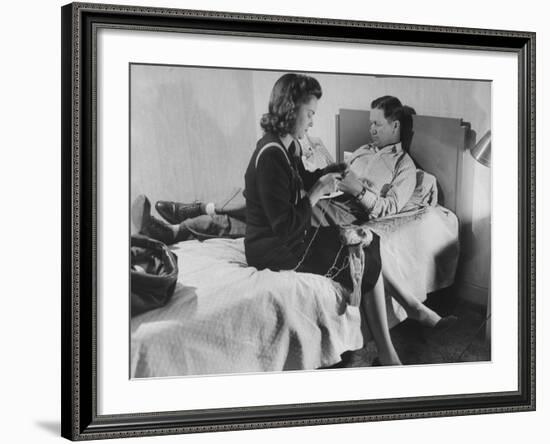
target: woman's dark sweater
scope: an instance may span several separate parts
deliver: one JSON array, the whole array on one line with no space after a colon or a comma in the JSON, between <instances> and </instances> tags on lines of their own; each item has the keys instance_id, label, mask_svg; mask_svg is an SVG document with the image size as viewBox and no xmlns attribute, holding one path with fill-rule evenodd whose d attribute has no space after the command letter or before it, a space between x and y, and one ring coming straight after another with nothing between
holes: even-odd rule
<instances>
[{"instance_id":1,"label":"woman's dark sweater","mask_svg":"<svg viewBox=\"0 0 550 444\"><path fill-rule=\"evenodd\" d=\"M311 203L305 192L321 175L321 170L313 173L306 172L299 158L288 153L278 135L266 134L257 144L245 174L246 222L245 251L248 264L259 269L268 268L275 271L283 269L294 269L306 250L305 239L311 224ZM262 149L271 142L279 145Z\"/></svg>"}]
</instances>

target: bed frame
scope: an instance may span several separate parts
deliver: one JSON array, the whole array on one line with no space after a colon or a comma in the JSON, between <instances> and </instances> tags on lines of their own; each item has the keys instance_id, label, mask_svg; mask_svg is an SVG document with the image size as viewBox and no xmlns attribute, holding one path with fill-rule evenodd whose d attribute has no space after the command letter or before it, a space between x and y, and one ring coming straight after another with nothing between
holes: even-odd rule
<instances>
[{"instance_id":1,"label":"bed frame","mask_svg":"<svg viewBox=\"0 0 550 444\"><path fill-rule=\"evenodd\" d=\"M439 203L454 212L458 217L460 221L464 219L467 196L471 194L464 189L471 182L471 178L466 177L467 168L464 168L464 155L475 140L475 132L471 130L470 125L460 119L413 115L413 129L414 133L409 153L419 168L428 172L437 178L439 190ZM370 112L366 110L340 109L336 117L336 151L338 161L343 161L345 151L352 152L360 146L372 142L369 130Z\"/></svg>"}]
</instances>

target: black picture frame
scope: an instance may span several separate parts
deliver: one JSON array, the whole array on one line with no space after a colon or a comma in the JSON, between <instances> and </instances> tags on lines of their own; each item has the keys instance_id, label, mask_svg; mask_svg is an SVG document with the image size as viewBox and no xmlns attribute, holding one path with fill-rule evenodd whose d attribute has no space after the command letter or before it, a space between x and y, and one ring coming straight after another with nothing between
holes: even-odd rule
<instances>
[{"instance_id":1,"label":"black picture frame","mask_svg":"<svg viewBox=\"0 0 550 444\"><path fill-rule=\"evenodd\" d=\"M357 422L414 418L526 411L535 409L535 33L527 32L336 20L316 18L275 16L79 3L62 6L62 79L62 277L62 436L72 440L130 437L154 435ZM511 52L517 54L519 70L519 138L518 142L519 158L519 231L517 235L519 249L518 390L510 392L391 399L382 401L371 400L182 411L159 412L102 416L97 413L96 343L96 252L97 181L96 142L95 38L98 27L190 32L347 42Z\"/></svg>"}]
</instances>

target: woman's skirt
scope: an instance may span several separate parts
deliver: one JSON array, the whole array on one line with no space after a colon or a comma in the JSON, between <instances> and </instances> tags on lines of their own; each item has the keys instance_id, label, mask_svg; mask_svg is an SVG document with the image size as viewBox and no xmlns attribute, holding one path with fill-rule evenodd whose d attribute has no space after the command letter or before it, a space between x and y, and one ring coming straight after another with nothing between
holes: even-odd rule
<instances>
[{"instance_id":1,"label":"woman's skirt","mask_svg":"<svg viewBox=\"0 0 550 444\"><path fill-rule=\"evenodd\" d=\"M306 238L306 250L300 261L296 271L318 274L328 277L339 283L347 289L352 291L354 286L350 261L349 247L343 243L338 226L311 227ZM361 295L373 289L379 277L381 271L380 240L378 234L372 233L373 237L371 244L363 248L364 254L364 266L361 284Z\"/></svg>"}]
</instances>

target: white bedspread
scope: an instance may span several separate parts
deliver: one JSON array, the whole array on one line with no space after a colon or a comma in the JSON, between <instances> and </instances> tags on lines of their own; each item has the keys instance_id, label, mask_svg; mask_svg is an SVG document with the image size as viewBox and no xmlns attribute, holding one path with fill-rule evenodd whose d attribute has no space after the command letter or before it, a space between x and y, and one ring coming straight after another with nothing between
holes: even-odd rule
<instances>
[{"instance_id":1,"label":"white bedspread","mask_svg":"<svg viewBox=\"0 0 550 444\"><path fill-rule=\"evenodd\" d=\"M361 348L363 344L359 309L347 306L342 290L325 277L305 273L260 271L245 264L243 239L212 239L204 242L188 241L179 244L173 249L178 257L179 277L175 294L167 306L131 319L131 377L151 377L275 371L294 369L312 369L337 363L343 351ZM431 207L408 216L383 220L368 224L380 234L384 276L419 299L424 300L428 292L453 284L458 254L458 225L456 216L440 207ZM396 303L388 303L391 326L405 317Z\"/></svg>"},{"instance_id":2,"label":"white bedspread","mask_svg":"<svg viewBox=\"0 0 550 444\"><path fill-rule=\"evenodd\" d=\"M398 293L406 292L420 301L424 301L429 293L453 285L459 256L458 220L455 214L441 206L430 206L419 210L399 214L395 216L375 220L364 224L380 235L382 265L386 294L391 300L388 304L388 314L390 328L406 318L406 314L398 302Z\"/></svg>"},{"instance_id":3,"label":"white bedspread","mask_svg":"<svg viewBox=\"0 0 550 444\"><path fill-rule=\"evenodd\" d=\"M243 240L214 239L203 242L189 241L180 243L174 250L178 257L179 267L179 284L171 302L164 308L151 311L131 320L131 373L133 377L274 371L284 369L316 368L338 362L341 353L351 348L360 348L363 342L360 331L360 317L358 309L348 308L341 292L325 277L305 273L260 271L246 265Z\"/></svg>"}]
</instances>

